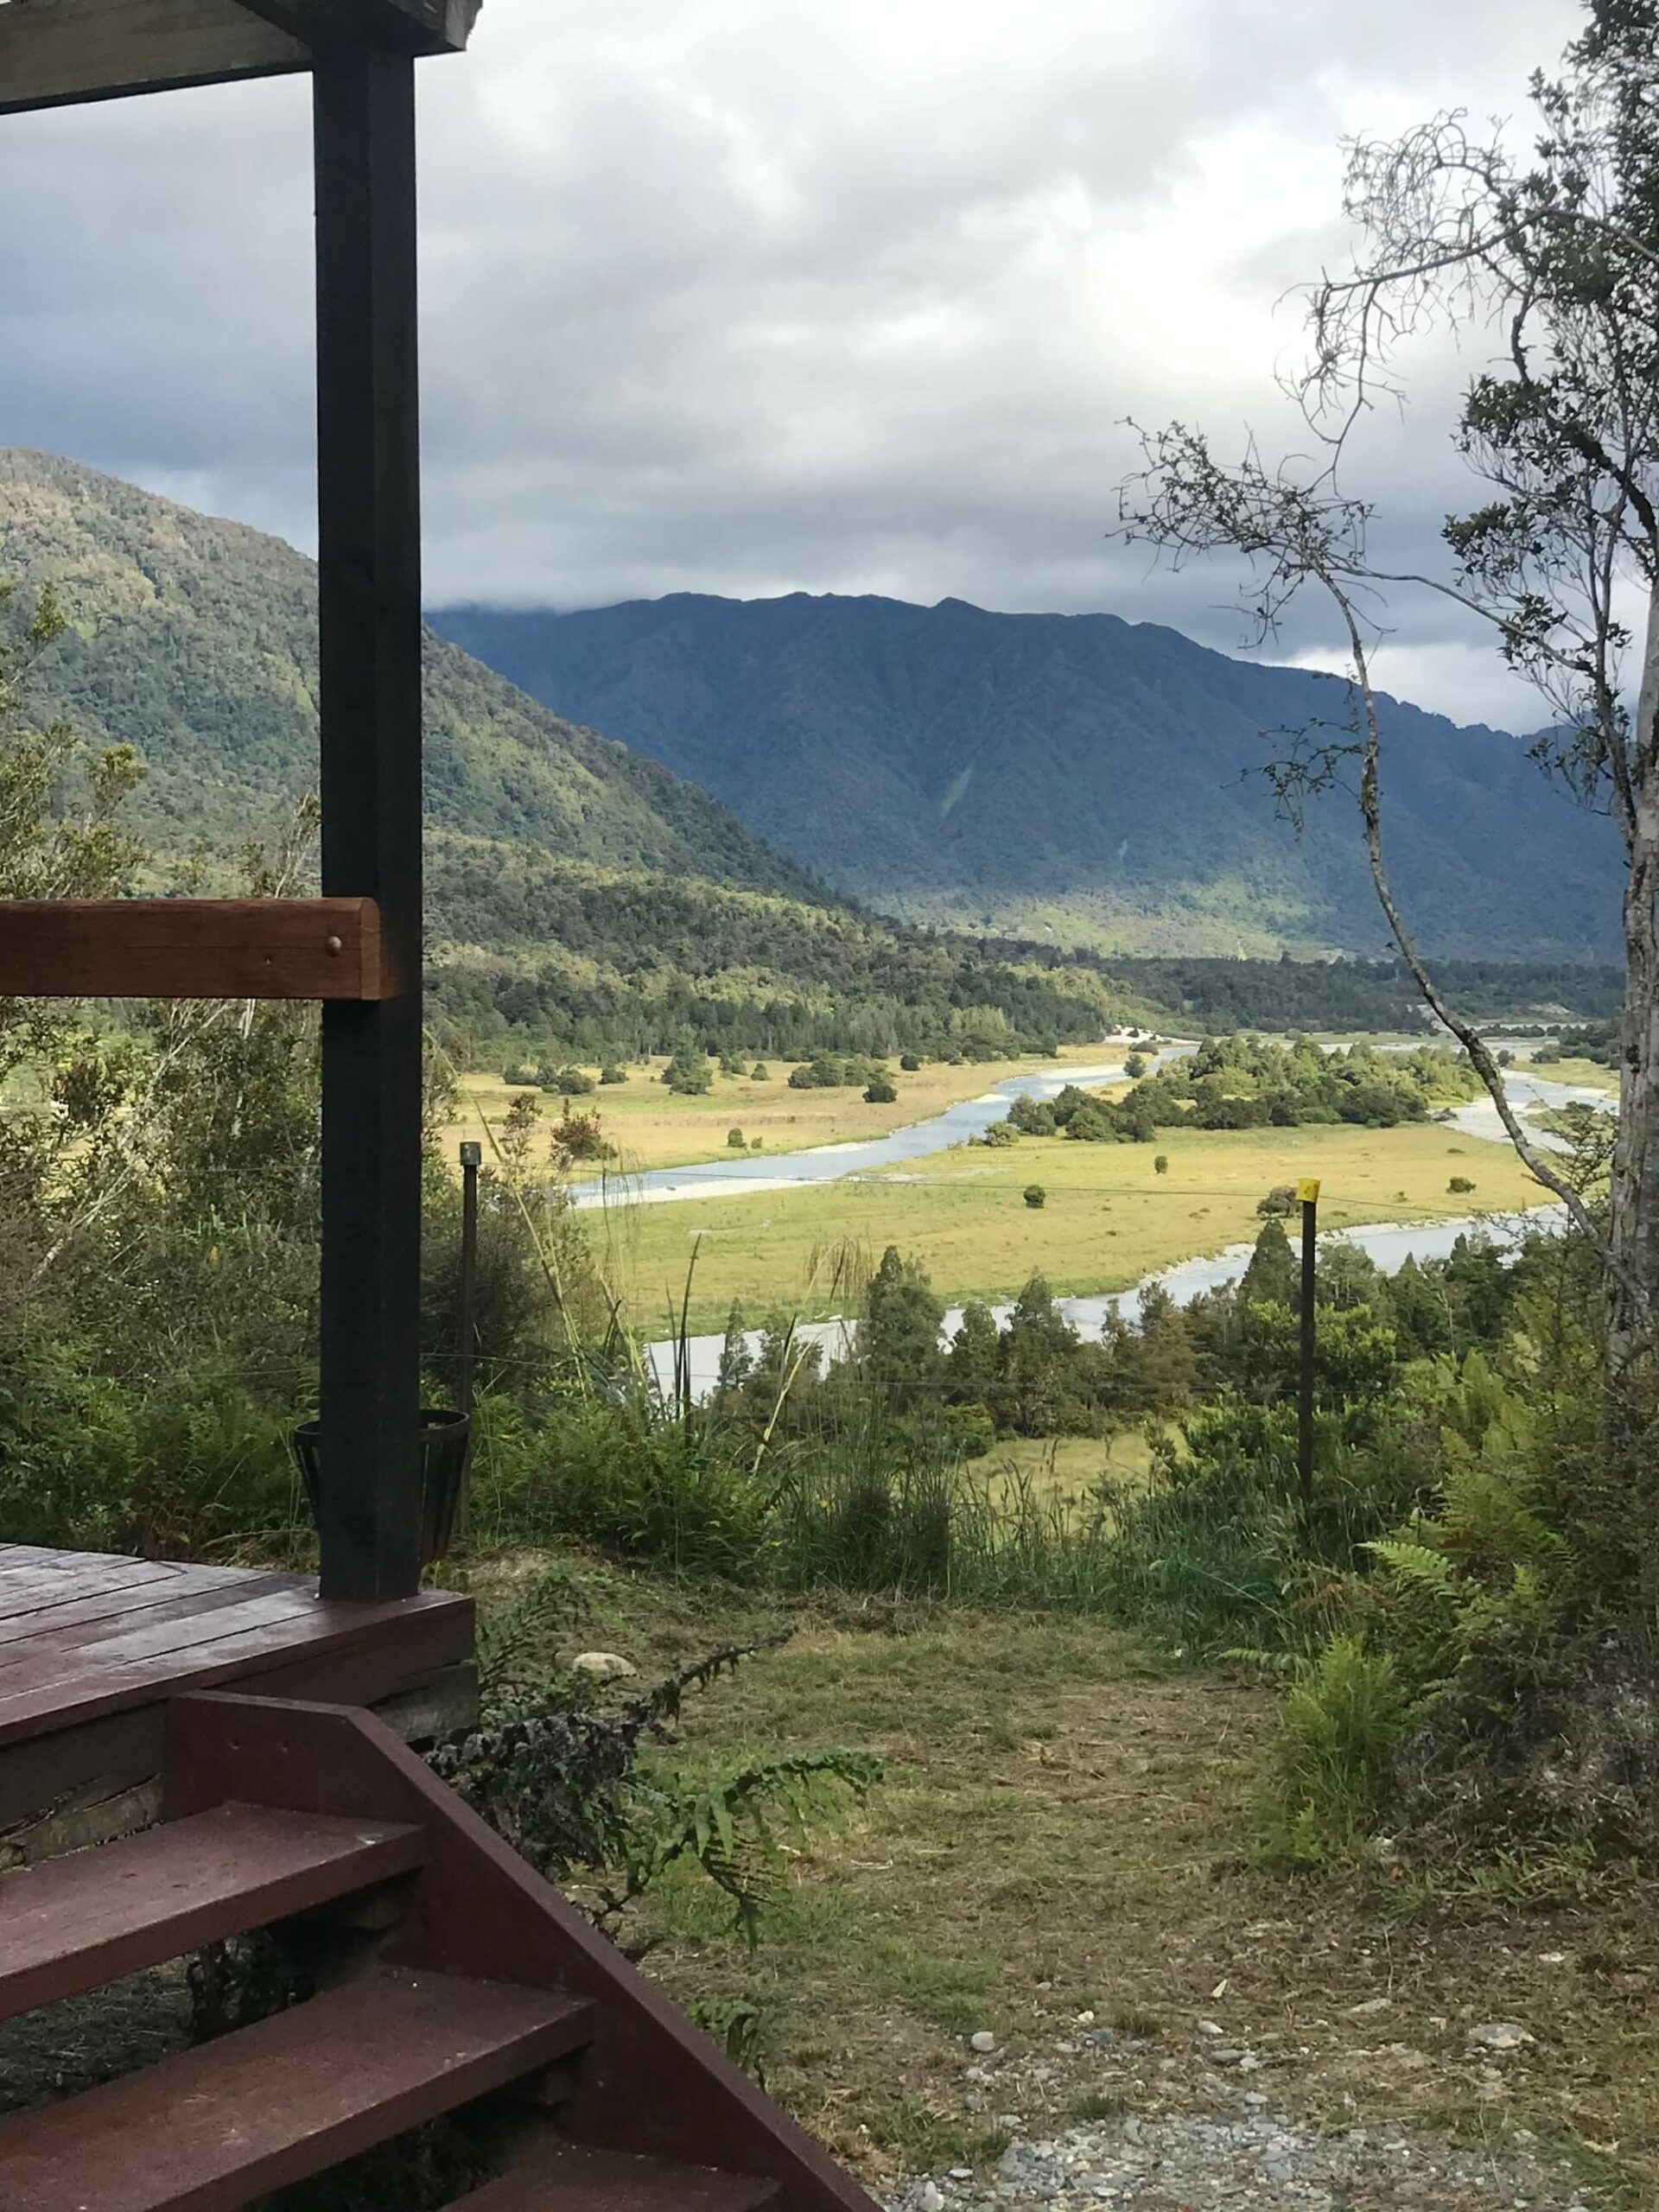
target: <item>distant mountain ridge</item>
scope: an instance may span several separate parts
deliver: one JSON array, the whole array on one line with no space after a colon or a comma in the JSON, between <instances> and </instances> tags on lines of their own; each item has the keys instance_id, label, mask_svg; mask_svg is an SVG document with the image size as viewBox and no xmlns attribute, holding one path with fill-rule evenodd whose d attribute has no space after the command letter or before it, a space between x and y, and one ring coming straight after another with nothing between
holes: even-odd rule
<instances>
[{"instance_id":1,"label":"distant mountain ridge","mask_svg":"<svg viewBox=\"0 0 1659 2212\"><path fill-rule=\"evenodd\" d=\"M712 791L757 834L851 895L913 918L1142 950L1382 950L1382 936L1351 796L1335 792L1310 803L1304 835L1274 818L1262 734L1347 723L1347 690L1336 678L1235 660L1167 629L1105 615L1007 615L949 600L932 608L880 598L791 596L754 602L683 594L565 614L455 607L432 614L433 626L557 712L589 722ZM1473 956L1599 957L1615 944L1621 857L1612 829L1546 782L1516 738L1384 700L1384 779L1389 860L1401 899L1429 949Z\"/></svg>"},{"instance_id":2,"label":"distant mountain ridge","mask_svg":"<svg viewBox=\"0 0 1659 2212\"><path fill-rule=\"evenodd\" d=\"M54 585L73 626L37 663L31 678L31 709L41 717L60 710L86 739L137 744L148 765L134 810L143 829L164 849L199 837L232 855L249 836L267 833L317 778L315 564L283 542L236 523L209 518L71 461L22 449L0 449L0 578L29 595L44 582ZM425 652L426 814L435 831L531 845L583 863L652 870L814 900L823 892L810 871L772 851L704 791L619 744L562 720L430 632Z\"/></svg>"}]
</instances>

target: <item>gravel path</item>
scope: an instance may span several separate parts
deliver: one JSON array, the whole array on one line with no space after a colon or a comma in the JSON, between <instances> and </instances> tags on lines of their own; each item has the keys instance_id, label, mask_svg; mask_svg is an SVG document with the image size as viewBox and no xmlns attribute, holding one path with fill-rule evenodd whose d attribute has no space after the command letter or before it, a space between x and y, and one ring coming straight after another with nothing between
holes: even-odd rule
<instances>
[{"instance_id":1,"label":"gravel path","mask_svg":"<svg viewBox=\"0 0 1659 2212\"><path fill-rule=\"evenodd\" d=\"M1233 2048L1215 2020L1200 2019L1190 2037L1149 2037L1096 2028L1092 2013L1082 2014L1071 2034L1006 2050L988 2031L972 2036L961 2085L965 2111L1009 2140L995 2165L912 2175L885 2192L888 2212L1603 2212L1608 2200L1578 2179L1563 2154L1528 2129L1505 2123L1504 2066L1522 2061L1534 2038L1518 2022L1481 2022L1466 2030L1464 2083L1491 2120L1491 2145L1455 2139L1397 2120L1362 2119L1351 2093L1342 2098L1352 2119L1331 2126L1287 2108L1292 2101L1270 2075L1288 2059L1270 2034Z\"/></svg>"},{"instance_id":2,"label":"gravel path","mask_svg":"<svg viewBox=\"0 0 1659 2212\"><path fill-rule=\"evenodd\" d=\"M1051 2139L1013 2142L993 2172L976 2176L965 2169L912 2179L888 2196L889 2212L1015 2212L1038 2205L1053 2212L1592 2212L1592 2203L1569 2181L1523 2149L1501 2160L1386 2127L1323 2133L1271 2112L1265 2099L1255 2097L1238 2115L1135 2117L1076 2127Z\"/></svg>"}]
</instances>

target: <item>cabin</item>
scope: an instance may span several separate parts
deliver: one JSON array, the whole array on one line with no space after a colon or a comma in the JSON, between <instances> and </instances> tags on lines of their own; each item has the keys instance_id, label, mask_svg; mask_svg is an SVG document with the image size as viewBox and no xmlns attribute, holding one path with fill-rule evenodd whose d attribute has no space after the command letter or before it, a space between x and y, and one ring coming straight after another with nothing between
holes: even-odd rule
<instances>
[{"instance_id":1,"label":"cabin","mask_svg":"<svg viewBox=\"0 0 1659 2212\"><path fill-rule=\"evenodd\" d=\"M317 1991L298 2005L74 2097L0 2120L0 2203L10 2212L229 2212L448 2114L466 2122L493 2177L455 2201L478 2212L873 2212L859 2187L435 1777L410 1745L466 1723L476 1698L471 1601L420 1584L430 1540L418 1347L422 921L422 715L415 86L416 62L466 49L481 0L0 0L0 112L26 111L290 73L311 77L315 170L322 889L315 899L0 903L0 995L310 998L321 1004L323 1091L320 1407L315 1468L321 1579L0 1544L0 2019L10 2020L247 1932L281 1925L305 1944Z\"/></svg>"}]
</instances>

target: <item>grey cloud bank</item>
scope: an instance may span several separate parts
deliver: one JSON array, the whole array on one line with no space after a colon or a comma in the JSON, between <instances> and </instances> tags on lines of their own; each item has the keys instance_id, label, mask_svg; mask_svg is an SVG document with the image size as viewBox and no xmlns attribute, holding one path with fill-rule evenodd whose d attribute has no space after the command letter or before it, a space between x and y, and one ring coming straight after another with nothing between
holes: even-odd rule
<instances>
[{"instance_id":1,"label":"grey cloud bank","mask_svg":"<svg viewBox=\"0 0 1659 2212\"><path fill-rule=\"evenodd\" d=\"M1170 579L1105 542L1131 448L1125 416L1289 435L1273 372L1298 339L1285 287L1335 253L1340 134L1399 124L1446 103L1516 113L1530 67L1553 60L1576 20L1567 1L1031 0L1021 9L936 0L488 0L468 59L427 67L423 84L428 573L430 598L580 606L684 588L748 595L799 588L962 597L1005 609L1108 607L1235 649L1244 637L1224 573ZM0 355L0 442L42 445L309 543L311 423L307 94L289 82L7 121L0 131L0 188L12 209ZM1401 601L1382 673L1389 688L1464 718L1535 721L1530 701L1446 609ZM1373 466L1399 546L1424 560L1461 486L1444 432L1461 364L1437 361L1406 421L1376 426ZM1320 663L1329 642L1311 626L1281 640L1281 655Z\"/></svg>"}]
</instances>

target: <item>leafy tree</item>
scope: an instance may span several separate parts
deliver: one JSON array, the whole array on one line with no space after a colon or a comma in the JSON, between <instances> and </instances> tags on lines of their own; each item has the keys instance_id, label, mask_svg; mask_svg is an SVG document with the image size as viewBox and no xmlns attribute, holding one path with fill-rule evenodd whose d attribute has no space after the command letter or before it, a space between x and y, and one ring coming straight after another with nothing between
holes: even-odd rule
<instances>
[{"instance_id":1,"label":"leafy tree","mask_svg":"<svg viewBox=\"0 0 1659 2212\"><path fill-rule=\"evenodd\" d=\"M984 1301L976 1300L968 1302L948 1354L947 1379L950 1395L957 1403L993 1407L999 1388L1001 1333L990 1308Z\"/></svg>"},{"instance_id":2,"label":"leafy tree","mask_svg":"<svg viewBox=\"0 0 1659 2212\"><path fill-rule=\"evenodd\" d=\"M709 1094L712 1086L712 1072L706 1060L687 1053L676 1053L663 1070L661 1081L677 1095L693 1096Z\"/></svg>"},{"instance_id":3,"label":"leafy tree","mask_svg":"<svg viewBox=\"0 0 1659 2212\"><path fill-rule=\"evenodd\" d=\"M1655 0L1590 0L1559 75L1534 78L1535 135L1527 154L1473 134L1459 112L1350 149L1344 206L1361 238L1353 269L1313 289L1304 399L1325 448L1310 465L1273 466L1252 448L1236 467L1217 460L1204 434L1179 423L1145 439L1146 468L1122 499L1125 531L1179 560L1224 551L1245 559L1264 634L1309 583L1333 605L1349 652L1353 717L1347 732L1307 731L1274 772L1281 804L1291 812L1357 761L1361 825L1378 899L1405 964L1427 1004L1465 1047L1518 1153L1599 1255L1605 1284L1605 1354L1611 1409L1630 1403L1635 1363L1651 1366L1659 1321L1659 8ZM1538 686L1549 717L1534 755L1588 802L1610 810L1627 855L1620 1124L1605 1219L1531 1138L1509 1101L1501 1068L1421 954L1386 867L1381 722L1370 672L1372 594L1379 584L1429 587L1487 622L1504 660ZM1459 457L1484 482L1478 505L1446 524L1449 572L1417 578L1383 571L1368 550L1373 506L1347 492L1344 465L1353 435L1379 398L1397 397L1402 342L1437 323L1500 330L1503 349L1467 385L1454 439ZM1624 610L1642 609L1638 637Z\"/></svg>"},{"instance_id":4,"label":"leafy tree","mask_svg":"<svg viewBox=\"0 0 1659 2212\"><path fill-rule=\"evenodd\" d=\"M858 1356L867 1374L896 1410L905 1411L930 1400L943 1378L944 1357L939 1346L944 1309L918 1262L901 1256L896 1247L888 1246L868 1285L857 1339Z\"/></svg>"},{"instance_id":5,"label":"leafy tree","mask_svg":"<svg viewBox=\"0 0 1659 2212\"><path fill-rule=\"evenodd\" d=\"M1239 1286L1240 1301L1254 1304L1276 1303L1291 1309L1300 1301L1300 1274L1298 1263L1280 1220L1269 1217L1257 1235L1253 1253Z\"/></svg>"}]
</instances>

